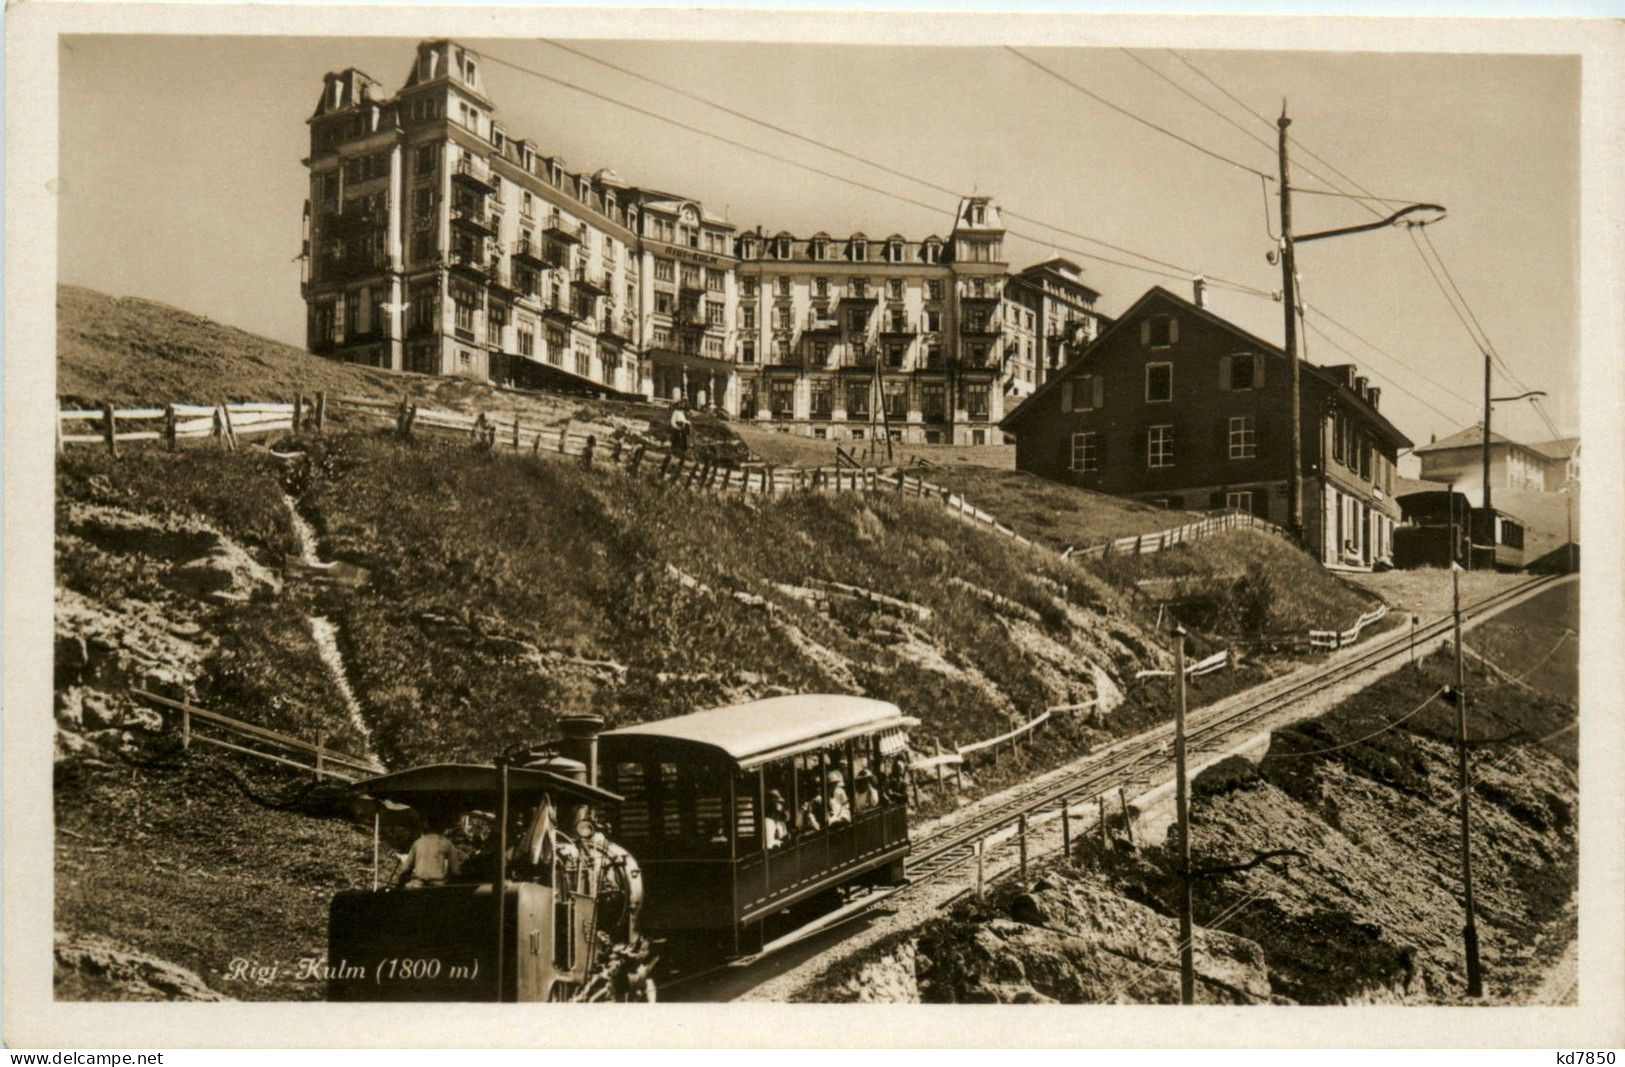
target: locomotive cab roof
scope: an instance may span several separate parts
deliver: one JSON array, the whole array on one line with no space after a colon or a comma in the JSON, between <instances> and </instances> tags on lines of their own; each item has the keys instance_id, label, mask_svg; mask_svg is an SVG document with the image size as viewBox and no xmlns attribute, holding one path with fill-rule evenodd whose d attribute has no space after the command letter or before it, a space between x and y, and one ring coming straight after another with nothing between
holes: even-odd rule
<instances>
[{"instance_id":1,"label":"locomotive cab roof","mask_svg":"<svg viewBox=\"0 0 1625 1067\"><path fill-rule=\"evenodd\" d=\"M353 786L357 793L376 799L417 806L426 802L472 807L489 806L501 790L500 768L490 765L443 763L424 765L363 780ZM546 793L558 798L569 798L581 803L618 803L622 798L617 794L548 770L526 767L509 767L508 772L508 790L514 802Z\"/></svg>"},{"instance_id":2,"label":"locomotive cab roof","mask_svg":"<svg viewBox=\"0 0 1625 1067\"><path fill-rule=\"evenodd\" d=\"M615 750L617 742L667 744L710 750L745 768L860 736L909 728L918 724L918 720L904 715L895 704L869 698L835 694L799 694L768 698L615 729L600 736L607 752Z\"/></svg>"}]
</instances>

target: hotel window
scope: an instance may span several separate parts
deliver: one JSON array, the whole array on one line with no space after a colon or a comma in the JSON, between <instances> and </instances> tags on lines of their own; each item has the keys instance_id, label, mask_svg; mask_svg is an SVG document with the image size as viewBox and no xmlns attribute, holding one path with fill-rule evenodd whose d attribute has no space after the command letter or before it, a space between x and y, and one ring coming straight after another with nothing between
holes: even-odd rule
<instances>
[{"instance_id":1,"label":"hotel window","mask_svg":"<svg viewBox=\"0 0 1625 1067\"><path fill-rule=\"evenodd\" d=\"M814 294L816 298L821 299L827 298L829 294L829 279L826 277L816 277L814 280Z\"/></svg>"},{"instance_id":2,"label":"hotel window","mask_svg":"<svg viewBox=\"0 0 1625 1067\"><path fill-rule=\"evenodd\" d=\"M791 254L791 240L787 237L782 237L777 240L776 256L780 259L789 259Z\"/></svg>"},{"instance_id":3,"label":"hotel window","mask_svg":"<svg viewBox=\"0 0 1625 1067\"><path fill-rule=\"evenodd\" d=\"M489 305L488 322L490 326L499 330L509 322L509 307L505 304L493 302Z\"/></svg>"},{"instance_id":4,"label":"hotel window","mask_svg":"<svg viewBox=\"0 0 1625 1067\"><path fill-rule=\"evenodd\" d=\"M317 200L323 202L331 202L337 198L338 184L336 173L326 173L316 176L315 183Z\"/></svg>"},{"instance_id":5,"label":"hotel window","mask_svg":"<svg viewBox=\"0 0 1625 1067\"><path fill-rule=\"evenodd\" d=\"M1147 455L1148 467L1153 469L1170 468L1174 465L1173 444L1173 427L1169 425L1158 425L1147 428Z\"/></svg>"},{"instance_id":6,"label":"hotel window","mask_svg":"<svg viewBox=\"0 0 1625 1067\"><path fill-rule=\"evenodd\" d=\"M921 384L921 409L924 420L928 422L941 422L945 418L946 400L945 386L941 383L926 382Z\"/></svg>"},{"instance_id":7,"label":"hotel window","mask_svg":"<svg viewBox=\"0 0 1625 1067\"><path fill-rule=\"evenodd\" d=\"M887 288L888 298L892 300L902 300L904 295L904 285L902 279L889 279L887 283Z\"/></svg>"},{"instance_id":8,"label":"hotel window","mask_svg":"<svg viewBox=\"0 0 1625 1067\"><path fill-rule=\"evenodd\" d=\"M437 298L437 286L431 285L413 285L408 294L409 310L409 320L411 328L415 330L431 328L434 324Z\"/></svg>"},{"instance_id":9,"label":"hotel window","mask_svg":"<svg viewBox=\"0 0 1625 1067\"><path fill-rule=\"evenodd\" d=\"M751 277L741 279L741 284L742 296L749 298L755 298L758 294L758 279Z\"/></svg>"},{"instance_id":10,"label":"hotel window","mask_svg":"<svg viewBox=\"0 0 1625 1067\"><path fill-rule=\"evenodd\" d=\"M940 261L940 244L932 242L925 245L923 249L923 257L925 262L934 264Z\"/></svg>"},{"instance_id":11,"label":"hotel window","mask_svg":"<svg viewBox=\"0 0 1625 1067\"><path fill-rule=\"evenodd\" d=\"M769 391L770 414L776 418L787 418L793 416L795 380L786 378L775 378L770 382Z\"/></svg>"},{"instance_id":12,"label":"hotel window","mask_svg":"<svg viewBox=\"0 0 1625 1067\"><path fill-rule=\"evenodd\" d=\"M438 160L438 144L427 144L418 147L415 159L415 169L417 174L422 175L432 174L437 170Z\"/></svg>"},{"instance_id":13,"label":"hotel window","mask_svg":"<svg viewBox=\"0 0 1625 1067\"><path fill-rule=\"evenodd\" d=\"M891 241L888 245L888 259L892 262L901 262L904 257L904 244L900 241Z\"/></svg>"},{"instance_id":14,"label":"hotel window","mask_svg":"<svg viewBox=\"0 0 1625 1067\"><path fill-rule=\"evenodd\" d=\"M891 344L887 346L887 365L894 369L903 367L906 350L906 346L902 344Z\"/></svg>"},{"instance_id":15,"label":"hotel window","mask_svg":"<svg viewBox=\"0 0 1625 1067\"><path fill-rule=\"evenodd\" d=\"M756 343L753 341L745 341L741 343L740 351L741 353L741 362L745 364L756 364Z\"/></svg>"},{"instance_id":16,"label":"hotel window","mask_svg":"<svg viewBox=\"0 0 1625 1067\"><path fill-rule=\"evenodd\" d=\"M1093 473L1099 470L1099 458L1098 433L1090 431L1071 434L1070 470L1080 473Z\"/></svg>"},{"instance_id":17,"label":"hotel window","mask_svg":"<svg viewBox=\"0 0 1625 1067\"><path fill-rule=\"evenodd\" d=\"M930 343L926 349L926 365L929 369L943 366L943 352L941 343Z\"/></svg>"},{"instance_id":18,"label":"hotel window","mask_svg":"<svg viewBox=\"0 0 1625 1067\"><path fill-rule=\"evenodd\" d=\"M777 292L780 297L789 297L792 292L792 284L790 276L779 276L777 280Z\"/></svg>"},{"instance_id":19,"label":"hotel window","mask_svg":"<svg viewBox=\"0 0 1625 1067\"><path fill-rule=\"evenodd\" d=\"M433 213L435 202L435 190L430 186L417 187L413 193L413 207L415 214L420 217Z\"/></svg>"},{"instance_id":20,"label":"hotel window","mask_svg":"<svg viewBox=\"0 0 1625 1067\"><path fill-rule=\"evenodd\" d=\"M411 249L412 258L416 260L424 260L433 258L436 251L436 233L433 229L417 230L412 234Z\"/></svg>"},{"instance_id":21,"label":"hotel window","mask_svg":"<svg viewBox=\"0 0 1625 1067\"><path fill-rule=\"evenodd\" d=\"M755 330L757 325L756 316L756 308L753 306L745 306L740 308L740 320L742 329L751 330Z\"/></svg>"},{"instance_id":22,"label":"hotel window","mask_svg":"<svg viewBox=\"0 0 1625 1067\"><path fill-rule=\"evenodd\" d=\"M867 261L867 255L868 249L867 242L863 240L856 240L851 243L851 259L856 262L862 262Z\"/></svg>"},{"instance_id":23,"label":"hotel window","mask_svg":"<svg viewBox=\"0 0 1625 1067\"><path fill-rule=\"evenodd\" d=\"M321 302L315 305L314 322L314 335L317 340L330 341L335 339L336 318L334 304L330 302Z\"/></svg>"},{"instance_id":24,"label":"hotel window","mask_svg":"<svg viewBox=\"0 0 1625 1067\"><path fill-rule=\"evenodd\" d=\"M788 306L781 306L776 309L777 313L777 328L783 330L789 330L793 328L793 314L792 309Z\"/></svg>"},{"instance_id":25,"label":"hotel window","mask_svg":"<svg viewBox=\"0 0 1625 1067\"><path fill-rule=\"evenodd\" d=\"M974 420L983 421L989 417L990 387L989 383L975 383L964 385L962 394L965 408L969 417Z\"/></svg>"},{"instance_id":26,"label":"hotel window","mask_svg":"<svg viewBox=\"0 0 1625 1067\"><path fill-rule=\"evenodd\" d=\"M882 383L882 393L885 411L889 418L906 419L908 405L906 384L900 381L888 380Z\"/></svg>"},{"instance_id":27,"label":"hotel window","mask_svg":"<svg viewBox=\"0 0 1625 1067\"><path fill-rule=\"evenodd\" d=\"M1171 363L1151 363L1146 366L1146 378L1145 397L1147 402L1167 402L1172 400L1172 372L1173 368Z\"/></svg>"},{"instance_id":28,"label":"hotel window","mask_svg":"<svg viewBox=\"0 0 1625 1067\"><path fill-rule=\"evenodd\" d=\"M535 337L532 329L522 325L518 330L518 347L520 354L528 357L534 355Z\"/></svg>"},{"instance_id":29,"label":"hotel window","mask_svg":"<svg viewBox=\"0 0 1625 1067\"><path fill-rule=\"evenodd\" d=\"M707 268L705 277L707 290L715 292L723 292L725 287L724 272L715 269Z\"/></svg>"},{"instance_id":30,"label":"hotel window","mask_svg":"<svg viewBox=\"0 0 1625 1067\"><path fill-rule=\"evenodd\" d=\"M826 259L827 243L821 239L815 239L810 242L808 247L809 257L813 260L820 261Z\"/></svg>"},{"instance_id":31,"label":"hotel window","mask_svg":"<svg viewBox=\"0 0 1625 1067\"><path fill-rule=\"evenodd\" d=\"M521 197L521 211L522 215L528 218L532 216L534 211L534 199L532 193L527 190L522 192Z\"/></svg>"},{"instance_id":32,"label":"hotel window","mask_svg":"<svg viewBox=\"0 0 1625 1067\"><path fill-rule=\"evenodd\" d=\"M830 347L827 342L816 342L813 346L813 354L815 363L820 366L827 364L829 355Z\"/></svg>"},{"instance_id":33,"label":"hotel window","mask_svg":"<svg viewBox=\"0 0 1625 1067\"><path fill-rule=\"evenodd\" d=\"M705 320L708 327L721 329L725 327L725 308L722 303L715 301L707 301L705 305Z\"/></svg>"},{"instance_id":34,"label":"hotel window","mask_svg":"<svg viewBox=\"0 0 1625 1067\"><path fill-rule=\"evenodd\" d=\"M940 301L943 297L943 284L941 280L934 279L927 282L927 299L934 301Z\"/></svg>"},{"instance_id":35,"label":"hotel window","mask_svg":"<svg viewBox=\"0 0 1625 1067\"><path fill-rule=\"evenodd\" d=\"M831 381L827 378L812 378L810 382L810 415L814 418L829 418L832 411L832 401L833 393Z\"/></svg>"},{"instance_id":36,"label":"hotel window","mask_svg":"<svg viewBox=\"0 0 1625 1067\"><path fill-rule=\"evenodd\" d=\"M1256 458L1256 431L1253 416L1239 416L1228 418L1228 455L1231 460Z\"/></svg>"},{"instance_id":37,"label":"hotel window","mask_svg":"<svg viewBox=\"0 0 1625 1067\"><path fill-rule=\"evenodd\" d=\"M866 418L869 413L872 382L847 382L845 409L849 419L860 418Z\"/></svg>"},{"instance_id":38,"label":"hotel window","mask_svg":"<svg viewBox=\"0 0 1625 1067\"><path fill-rule=\"evenodd\" d=\"M1334 411L1330 418L1330 429L1333 445L1333 459L1338 462L1343 462L1346 454L1345 449L1344 417L1340 411Z\"/></svg>"},{"instance_id":39,"label":"hotel window","mask_svg":"<svg viewBox=\"0 0 1625 1067\"><path fill-rule=\"evenodd\" d=\"M466 333L471 336L474 328L475 305L472 301L470 294L458 293L454 295L455 317L455 325L459 335Z\"/></svg>"},{"instance_id":40,"label":"hotel window","mask_svg":"<svg viewBox=\"0 0 1625 1067\"><path fill-rule=\"evenodd\" d=\"M854 308L849 310L847 318L847 328L849 332L857 333L866 331L868 322L868 314L866 310L861 308Z\"/></svg>"},{"instance_id":41,"label":"hotel window","mask_svg":"<svg viewBox=\"0 0 1625 1067\"><path fill-rule=\"evenodd\" d=\"M654 262L656 281L672 282L675 277L675 268L673 260L657 259Z\"/></svg>"},{"instance_id":42,"label":"hotel window","mask_svg":"<svg viewBox=\"0 0 1625 1067\"><path fill-rule=\"evenodd\" d=\"M941 312L936 310L928 310L925 314L925 327L927 332L936 333L941 331Z\"/></svg>"},{"instance_id":43,"label":"hotel window","mask_svg":"<svg viewBox=\"0 0 1625 1067\"><path fill-rule=\"evenodd\" d=\"M850 288L852 296L858 298L866 298L868 294L868 279L857 277L850 280Z\"/></svg>"}]
</instances>

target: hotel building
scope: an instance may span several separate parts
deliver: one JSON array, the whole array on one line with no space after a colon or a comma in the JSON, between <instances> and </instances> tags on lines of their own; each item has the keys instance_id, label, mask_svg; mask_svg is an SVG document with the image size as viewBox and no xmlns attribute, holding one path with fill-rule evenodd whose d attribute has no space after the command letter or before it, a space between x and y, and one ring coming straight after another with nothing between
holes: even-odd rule
<instances>
[{"instance_id":1,"label":"hotel building","mask_svg":"<svg viewBox=\"0 0 1625 1067\"><path fill-rule=\"evenodd\" d=\"M1026 397L1054 364L1057 297L1043 283L1067 261L1054 260L1009 279L998 207L985 195L963 199L947 234L920 240L739 231L689 198L630 185L609 169L577 174L529 141L508 136L484 90L480 56L450 40L422 42L402 90L387 97L376 80L354 68L327 75L310 126L310 197L306 206L304 276L308 347L319 354L380 367L541 387L669 398L680 396L791 432L857 441L882 433L908 442L993 443L1009 397ZM1092 312L1093 294L1073 274L1068 299Z\"/></svg>"}]
</instances>

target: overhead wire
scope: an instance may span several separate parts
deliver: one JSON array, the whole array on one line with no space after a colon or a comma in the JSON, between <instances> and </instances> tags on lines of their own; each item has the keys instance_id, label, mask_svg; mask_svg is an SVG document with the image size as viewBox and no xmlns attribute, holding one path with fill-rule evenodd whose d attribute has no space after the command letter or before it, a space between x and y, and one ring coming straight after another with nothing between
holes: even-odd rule
<instances>
[{"instance_id":1,"label":"overhead wire","mask_svg":"<svg viewBox=\"0 0 1625 1067\"><path fill-rule=\"evenodd\" d=\"M921 200L827 170L690 124L487 52L482 54L494 63L730 146L855 187L939 214L948 209ZM1098 262L1174 280L1186 281L1200 272L1216 287L1267 298L1273 296L1269 291L1221 276L1198 271L1028 217L1029 222L1171 269L1158 269L1059 244L1050 239L1009 227L1005 229L1009 235L1043 245L1052 245L1062 251ZM790 133L801 140L875 166L879 169L959 197L957 192L812 139ZM672 89L733 114L783 132L783 128L681 90ZM664 88L672 88L665 83L643 78ZM565 48L588 59L587 53ZM605 65L625 70L605 61Z\"/></svg>"},{"instance_id":2,"label":"overhead wire","mask_svg":"<svg viewBox=\"0 0 1625 1067\"><path fill-rule=\"evenodd\" d=\"M1142 125L1154 130L1203 154L1233 167L1262 177L1270 181L1275 180L1273 176L1208 148L1133 112L1113 102L1034 59L1012 46L1005 46L1005 50L1054 79L1108 108Z\"/></svg>"}]
</instances>

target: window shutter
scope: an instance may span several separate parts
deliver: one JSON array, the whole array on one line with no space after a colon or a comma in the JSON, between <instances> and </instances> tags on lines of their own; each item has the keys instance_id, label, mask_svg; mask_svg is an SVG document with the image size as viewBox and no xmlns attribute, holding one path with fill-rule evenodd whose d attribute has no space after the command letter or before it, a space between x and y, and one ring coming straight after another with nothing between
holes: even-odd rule
<instances>
[{"instance_id":1,"label":"window shutter","mask_svg":"<svg viewBox=\"0 0 1625 1067\"><path fill-rule=\"evenodd\" d=\"M1219 460L1226 462L1229 458L1229 425L1228 418L1221 418L1215 425L1215 454Z\"/></svg>"},{"instance_id":2,"label":"window shutter","mask_svg":"<svg viewBox=\"0 0 1625 1067\"><path fill-rule=\"evenodd\" d=\"M1151 338L1151 323L1149 319L1142 320L1140 333L1142 346L1149 346Z\"/></svg>"},{"instance_id":3,"label":"window shutter","mask_svg":"<svg viewBox=\"0 0 1625 1067\"><path fill-rule=\"evenodd\" d=\"M1210 507L1215 510L1222 509L1226 503L1226 493L1220 489L1210 494Z\"/></svg>"},{"instance_id":4,"label":"window shutter","mask_svg":"<svg viewBox=\"0 0 1625 1067\"><path fill-rule=\"evenodd\" d=\"M1252 355L1252 385L1254 389L1261 389L1265 383L1265 359L1262 353Z\"/></svg>"},{"instance_id":5,"label":"window shutter","mask_svg":"<svg viewBox=\"0 0 1625 1067\"><path fill-rule=\"evenodd\" d=\"M1169 316L1168 323L1168 339L1170 346L1179 343L1179 319L1175 316Z\"/></svg>"},{"instance_id":6,"label":"window shutter","mask_svg":"<svg viewBox=\"0 0 1625 1067\"><path fill-rule=\"evenodd\" d=\"M1074 410L1074 405L1073 388L1074 384L1072 380L1068 379L1061 382L1061 410L1064 412L1070 412Z\"/></svg>"},{"instance_id":7,"label":"window shutter","mask_svg":"<svg viewBox=\"0 0 1625 1067\"><path fill-rule=\"evenodd\" d=\"M1097 409L1103 407L1103 376L1096 375L1091 378L1092 386L1092 408Z\"/></svg>"},{"instance_id":8,"label":"window shutter","mask_svg":"<svg viewBox=\"0 0 1625 1067\"><path fill-rule=\"evenodd\" d=\"M1260 519L1268 520L1269 514L1269 492L1267 488L1261 486L1253 490L1253 513Z\"/></svg>"},{"instance_id":9,"label":"window shutter","mask_svg":"<svg viewBox=\"0 0 1625 1067\"><path fill-rule=\"evenodd\" d=\"M1230 355L1225 355L1220 357L1219 366L1219 390L1224 391L1230 390L1232 381L1231 370L1234 358Z\"/></svg>"}]
</instances>

